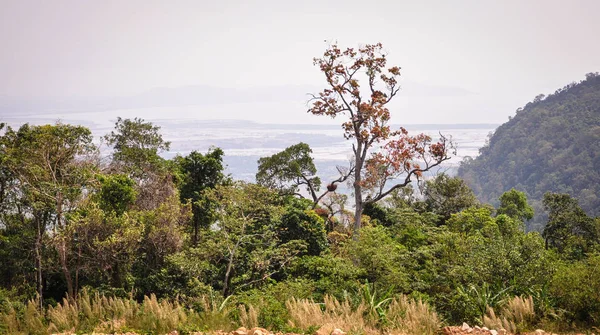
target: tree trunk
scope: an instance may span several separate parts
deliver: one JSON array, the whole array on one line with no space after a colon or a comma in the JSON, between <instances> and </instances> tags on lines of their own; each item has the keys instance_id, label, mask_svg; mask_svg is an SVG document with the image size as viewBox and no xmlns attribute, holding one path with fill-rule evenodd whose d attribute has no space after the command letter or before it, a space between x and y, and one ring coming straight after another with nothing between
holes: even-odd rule
<instances>
[{"instance_id":1,"label":"tree trunk","mask_svg":"<svg viewBox=\"0 0 600 335\"><path fill-rule=\"evenodd\" d=\"M361 181L362 183L361 173L364 160L362 156L363 147L363 143L359 141L356 148L355 155L355 170L354 172L355 178L353 186L354 186L355 205L354 224L353 239L357 240L359 236L359 231L361 227L361 220L363 209L362 188Z\"/></svg>"},{"instance_id":2,"label":"tree trunk","mask_svg":"<svg viewBox=\"0 0 600 335\"><path fill-rule=\"evenodd\" d=\"M233 265L233 261L235 252L235 248L230 254L230 255L225 276L224 280L224 284L222 293L225 298L227 294L231 272Z\"/></svg>"},{"instance_id":3,"label":"tree trunk","mask_svg":"<svg viewBox=\"0 0 600 335\"><path fill-rule=\"evenodd\" d=\"M66 247L66 243L63 238L60 242L58 250L61 267L66 280L68 297L71 299L75 298L72 279L67 264Z\"/></svg>"},{"instance_id":4,"label":"tree trunk","mask_svg":"<svg viewBox=\"0 0 600 335\"><path fill-rule=\"evenodd\" d=\"M35 219L37 223L37 231L35 245L35 253L36 275L37 290L40 307L41 309L43 306L43 286L42 269L41 246L42 232L40 222L40 218L36 217Z\"/></svg>"},{"instance_id":5,"label":"tree trunk","mask_svg":"<svg viewBox=\"0 0 600 335\"><path fill-rule=\"evenodd\" d=\"M73 284L69 269L67 263L67 252L66 241L64 236L62 236L59 243L58 250L60 264L67 284L67 291L69 299L75 298L74 293ZM57 196L56 217L58 229L66 230L66 221L64 224L62 221L62 208L63 198L62 193L58 192Z\"/></svg>"},{"instance_id":6,"label":"tree trunk","mask_svg":"<svg viewBox=\"0 0 600 335\"><path fill-rule=\"evenodd\" d=\"M81 268L81 260L82 254L81 249L81 245L82 244L78 243L77 263L76 265L75 272L75 285L74 292L78 292L79 288L79 275Z\"/></svg>"},{"instance_id":7,"label":"tree trunk","mask_svg":"<svg viewBox=\"0 0 600 335\"><path fill-rule=\"evenodd\" d=\"M197 210L196 213L193 213L193 222L194 226L193 239L193 246L196 247L197 247L198 242L198 238L199 220L199 214Z\"/></svg>"}]
</instances>

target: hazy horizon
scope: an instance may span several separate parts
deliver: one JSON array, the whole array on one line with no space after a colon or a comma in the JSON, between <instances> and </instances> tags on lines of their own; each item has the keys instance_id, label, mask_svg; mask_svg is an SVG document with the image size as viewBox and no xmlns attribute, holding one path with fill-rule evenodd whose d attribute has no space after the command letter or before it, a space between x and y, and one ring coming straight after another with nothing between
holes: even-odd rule
<instances>
[{"instance_id":1,"label":"hazy horizon","mask_svg":"<svg viewBox=\"0 0 600 335\"><path fill-rule=\"evenodd\" d=\"M0 56L0 118L48 114L63 118L69 114L107 113L107 119L120 111L136 112L141 117L176 114L189 119L248 119L260 122L291 123L338 123L326 118L306 114L307 93L316 93L326 85L322 74L312 64L312 58L322 55L328 42L337 41L341 47L355 47L361 44L383 42L390 63L402 67L402 91L390 105L393 122L402 124L431 123L503 123L517 109L541 93L548 94L569 83L583 79L586 73L600 70L600 46L593 42L600 26L595 14L600 12L600 2L580 0L567 3L560 1L504 1L495 3L470 0L451 2L375 1L368 3L357 1L303 2L253 1L206 2L202 1L75 1L5 0L0 3L0 41L4 49Z\"/></svg>"}]
</instances>

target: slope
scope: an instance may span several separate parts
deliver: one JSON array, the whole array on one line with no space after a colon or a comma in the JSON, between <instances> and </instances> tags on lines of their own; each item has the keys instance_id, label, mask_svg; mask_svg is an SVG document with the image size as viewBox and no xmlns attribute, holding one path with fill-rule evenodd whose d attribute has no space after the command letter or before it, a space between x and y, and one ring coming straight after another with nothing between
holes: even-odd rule
<instances>
[{"instance_id":1,"label":"slope","mask_svg":"<svg viewBox=\"0 0 600 335\"><path fill-rule=\"evenodd\" d=\"M527 228L538 230L542 229L546 218L541 202L544 192L556 192L567 193L577 198L582 208L595 217L600 214L600 75L590 72L582 82L570 84L548 96L540 95L524 107L518 109L515 117L499 127L480 151L480 155L474 159L467 158L461 164L458 173L474 190L480 200L494 204L502 193L513 188L526 192L537 214Z\"/></svg>"}]
</instances>

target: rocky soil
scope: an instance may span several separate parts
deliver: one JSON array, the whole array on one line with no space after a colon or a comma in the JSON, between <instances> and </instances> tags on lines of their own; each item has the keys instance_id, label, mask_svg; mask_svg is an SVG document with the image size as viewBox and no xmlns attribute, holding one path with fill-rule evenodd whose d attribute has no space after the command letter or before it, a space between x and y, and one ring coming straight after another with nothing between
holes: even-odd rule
<instances>
[{"instance_id":1,"label":"rocky soil","mask_svg":"<svg viewBox=\"0 0 600 335\"><path fill-rule=\"evenodd\" d=\"M466 322L461 326L447 326L442 329L442 334L447 335L514 335L509 333L504 329L494 330L496 329L489 329L485 327L474 326L474 327L469 326ZM556 335L558 334L546 332L540 329L538 329L533 332L527 334L530 335ZM576 334L579 335L584 335L582 334Z\"/></svg>"}]
</instances>

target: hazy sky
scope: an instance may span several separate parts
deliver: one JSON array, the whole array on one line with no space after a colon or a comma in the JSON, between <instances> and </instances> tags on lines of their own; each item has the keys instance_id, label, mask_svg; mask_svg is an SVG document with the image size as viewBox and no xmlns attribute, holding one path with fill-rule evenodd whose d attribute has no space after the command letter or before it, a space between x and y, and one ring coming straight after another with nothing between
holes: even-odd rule
<instances>
[{"instance_id":1,"label":"hazy sky","mask_svg":"<svg viewBox=\"0 0 600 335\"><path fill-rule=\"evenodd\" d=\"M395 121L412 123L501 122L539 93L550 93L570 82L582 79L587 72L600 71L600 18L600 1L521 1L399 1L352 1L172 1L127 0L111 1L54 1L0 0L0 99L75 99L80 102L86 98L137 95L154 88L176 88L192 85L205 85L225 88L220 104L185 110L200 119L218 116L252 119L265 122L306 121L304 94L264 107L269 101L248 103L243 112L228 103L227 89L260 89L268 87L295 92L300 87L323 87L324 81L319 71L312 64L312 58L321 55L328 41L337 40L342 47L382 41L392 63L402 67L404 89L393 106ZM11 112L0 107L0 117Z\"/></svg>"}]
</instances>

